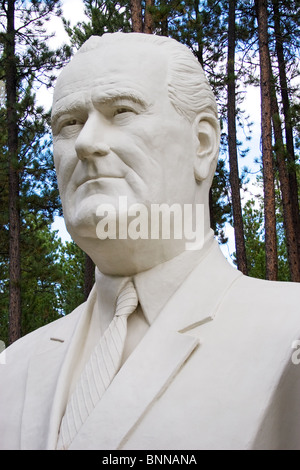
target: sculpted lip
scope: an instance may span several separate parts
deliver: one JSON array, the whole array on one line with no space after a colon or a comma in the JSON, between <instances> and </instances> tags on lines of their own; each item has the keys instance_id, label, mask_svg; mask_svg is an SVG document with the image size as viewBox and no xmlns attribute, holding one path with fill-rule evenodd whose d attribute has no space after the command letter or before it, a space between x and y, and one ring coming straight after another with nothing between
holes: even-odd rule
<instances>
[{"instance_id":1,"label":"sculpted lip","mask_svg":"<svg viewBox=\"0 0 300 470\"><path fill-rule=\"evenodd\" d=\"M80 182L77 186L77 188L78 188L83 185L87 183L89 183L98 182L99 180L106 179L119 179L123 178L122 176L110 175L103 175L96 177L86 178Z\"/></svg>"}]
</instances>

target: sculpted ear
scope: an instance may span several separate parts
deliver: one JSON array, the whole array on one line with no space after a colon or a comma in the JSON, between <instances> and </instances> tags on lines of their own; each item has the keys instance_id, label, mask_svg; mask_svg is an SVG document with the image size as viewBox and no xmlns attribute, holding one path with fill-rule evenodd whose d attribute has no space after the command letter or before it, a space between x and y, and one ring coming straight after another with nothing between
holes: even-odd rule
<instances>
[{"instance_id":1,"label":"sculpted ear","mask_svg":"<svg viewBox=\"0 0 300 470\"><path fill-rule=\"evenodd\" d=\"M220 126L217 118L209 114L199 114L195 120L194 125L195 133L197 140L197 154L194 165L195 179L199 181L202 181L213 175L219 151L220 137Z\"/></svg>"}]
</instances>

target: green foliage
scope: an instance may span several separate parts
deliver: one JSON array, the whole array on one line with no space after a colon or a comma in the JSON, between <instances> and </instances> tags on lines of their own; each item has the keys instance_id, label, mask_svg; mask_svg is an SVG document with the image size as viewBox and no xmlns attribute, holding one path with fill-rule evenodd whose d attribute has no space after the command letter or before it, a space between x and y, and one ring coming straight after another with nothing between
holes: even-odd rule
<instances>
[{"instance_id":1,"label":"green foliage","mask_svg":"<svg viewBox=\"0 0 300 470\"><path fill-rule=\"evenodd\" d=\"M19 0L15 0L15 30L16 56L19 90L23 89L24 83L32 83L33 76L35 81L48 87L52 85L55 78L53 71L60 68L70 56L70 49L66 44L55 50L49 49L48 40L56 34L51 35L47 33L45 26L52 16L61 17L61 6L59 0L51 0L43 1L33 0L29 1ZM0 70L4 71L5 51L5 46L8 39L7 35L5 31L7 18L7 2L4 1L0 13L0 49L1 53L0 66ZM0 73L0 79L5 81L5 75Z\"/></svg>"},{"instance_id":2,"label":"green foliage","mask_svg":"<svg viewBox=\"0 0 300 470\"><path fill-rule=\"evenodd\" d=\"M248 275L252 277L264 279L266 274L265 255L264 235L263 214L261 205L254 199L249 199L246 203L243 209L244 232L245 238L248 271Z\"/></svg>"},{"instance_id":3,"label":"green foliage","mask_svg":"<svg viewBox=\"0 0 300 470\"><path fill-rule=\"evenodd\" d=\"M61 14L59 1L35 1L15 1L14 32L13 37L7 33L9 15L6 2L2 2L3 8L0 12L0 79L3 84L8 80L6 75L9 49L8 44L15 43L15 54L13 58L15 66L14 77L10 77L16 84L17 97L14 123L18 130L18 139L17 160L14 164L19 176L18 208L21 222L20 235L21 267L21 276L20 283L22 290L21 302L22 310L21 326L23 335L57 318L59 314L56 291L60 271L56 265L58 244L54 234L48 230L55 214L61 211L51 150L51 142L49 122L49 113L36 103L35 91L41 86L51 87L55 77L54 70L60 68L70 55L70 48L65 46L52 51L48 44L50 37L46 32L45 25L52 15L57 16ZM0 270L1 274L0 327L0 337L7 342L9 289L8 269L9 263L9 220L8 209L10 204L8 164L9 159L8 148L8 130L5 90L1 86L0 117L0 175L1 179L0 202Z\"/></svg>"},{"instance_id":4,"label":"green foliage","mask_svg":"<svg viewBox=\"0 0 300 470\"><path fill-rule=\"evenodd\" d=\"M102 35L105 33L109 33L121 31L126 32L131 31L130 14L128 2L123 0L118 1L116 0L84 0L85 13L89 20L88 22L80 22L72 28L69 21L64 20L65 29L69 36L73 47L77 50L91 35Z\"/></svg>"},{"instance_id":5,"label":"green foliage","mask_svg":"<svg viewBox=\"0 0 300 470\"><path fill-rule=\"evenodd\" d=\"M58 292L61 314L68 314L84 301L84 280L85 258L84 252L73 242L66 242L66 245L61 245L59 255L60 276L60 280L57 293Z\"/></svg>"},{"instance_id":6,"label":"green foliage","mask_svg":"<svg viewBox=\"0 0 300 470\"><path fill-rule=\"evenodd\" d=\"M21 266L22 275L21 279L22 295L22 335L34 330L39 327L57 319L60 315L59 298L57 294L57 290L60 280L61 274L58 262L59 256L60 240L58 240L55 232L51 232L42 215L38 215L33 213L28 213L23 220L23 228L21 238L22 253Z\"/></svg>"},{"instance_id":7,"label":"green foliage","mask_svg":"<svg viewBox=\"0 0 300 470\"><path fill-rule=\"evenodd\" d=\"M22 293L22 336L69 313L84 301L84 291L83 287L85 259L85 255L75 243L71 242L63 244L55 231L51 231L49 220L47 224L43 215L28 211L23 217L21 240L21 259L22 275L21 279ZM7 260L8 254L0 257L0 337L7 345L8 341L8 264Z\"/></svg>"},{"instance_id":8,"label":"green foliage","mask_svg":"<svg viewBox=\"0 0 300 470\"><path fill-rule=\"evenodd\" d=\"M60 1L29 1L17 0L16 5L16 52L18 99L17 107L19 135L18 166L20 178L20 194L19 203L22 225L21 229L22 295L22 335L71 311L84 300L84 277L85 255L73 242L63 244L50 229L53 216L61 211L53 162L49 124L49 114L36 104L35 89L41 85L51 87L55 76L55 70L60 68L71 54L71 49L67 45L53 51L49 47L49 37L44 26L51 15L60 16ZM154 33L173 37L189 47L203 66L218 101L222 127L221 156L211 190L212 226L221 243L225 243L224 226L226 222L232 222L229 177L226 161L227 149L226 119L227 113L226 48L228 17L228 0L155 0L148 9L152 15ZM5 81L5 44L8 39L5 33L7 2L2 2L3 8L0 12L0 223L0 338L6 340L8 324L8 242L9 238L8 211L8 179L5 93L2 85ZM101 35L107 32L131 31L130 2L123 0L83 0L87 19L72 27L69 22L63 20L74 52L92 35ZM236 84L259 84L257 70L258 55L256 15L253 0L236 1L236 49L237 53ZM299 47L299 2L282 0L280 4L282 32L291 104L291 119L299 142L299 101L290 80L297 75L297 63ZM247 256L250 276L265 278L265 259L263 197L246 201L243 210L244 225ZM279 266L279 279L285 280L289 278L280 194L277 187L276 195ZM271 57L273 62L276 54L274 43L274 21L272 2L269 2L269 32L271 40ZM245 129L247 120L239 107L237 111L237 122ZM241 106L243 94L237 91L237 103ZM144 0L140 3L144 12L146 7ZM239 156L247 152L239 148Z\"/></svg>"},{"instance_id":9,"label":"green foliage","mask_svg":"<svg viewBox=\"0 0 300 470\"><path fill-rule=\"evenodd\" d=\"M231 217L231 207L229 199L229 174L226 168L225 161L221 159L219 159L213 181L210 194L210 198L211 226L218 238L219 243L225 244L229 240L225 237L224 228L225 224Z\"/></svg>"},{"instance_id":10,"label":"green foliage","mask_svg":"<svg viewBox=\"0 0 300 470\"><path fill-rule=\"evenodd\" d=\"M57 291L61 276L61 270L58 263L59 257L59 251L61 243L57 237L56 233L50 231L49 223L47 224L43 215L32 212L28 212L22 216L21 251L21 278L22 296L21 300L22 310L22 318L21 327L23 335L58 318L61 314L60 303ZM0 262L0 276L1 280L0 285L1 294L0 301L0 337L6 344L8 341L8 286L9 282L8 275L8 253L1 253Z\"/></svg>"},{"instance_id":11,"label":"green foliage","mask_svg":"<svg viewBox=\"0 0 300 470\"><path fill-rule=\"evenodd\" d=\"M244 231L248 266L249 272L249 276L262 279L266 278L265 240L264 223L264 208L262 192L263 188L261 175L257 177L257 187L261 195L254 198L250 198L245 204L243 208ZM278 179L276 174L275 186L276 206L276 225L277 239L278 261L278 281L290 281L290 275L287 254L287 250L284 226L282 202Z\"/></svg>"}]
</instances>

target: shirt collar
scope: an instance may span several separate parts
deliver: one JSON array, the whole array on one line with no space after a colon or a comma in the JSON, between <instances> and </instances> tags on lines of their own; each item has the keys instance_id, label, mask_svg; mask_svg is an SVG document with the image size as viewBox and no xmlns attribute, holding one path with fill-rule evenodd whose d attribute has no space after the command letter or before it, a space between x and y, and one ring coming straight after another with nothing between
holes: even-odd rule
<instances>
[{"instance_id":1,"label":"shirt collar","mask_svg":"<svg viewBox=\"0 0 300 470\"><path fill-rule=\"evenodd\" d=\"M147 322L151 325L159 313L170 298L190 273L199 263L209 250L214 238L212 229L208 235L202 248L197 250L188 250L175 257L148 270L134 275L132 279L137 291L138 298ZM103 333L108 326L114 316L116 301L119 293L123 286L127 282L128 277L111 276L105 275L96 268L95 277L97 293L97 309L100 315L101 332Z\"/></svg>"}]
</instances>

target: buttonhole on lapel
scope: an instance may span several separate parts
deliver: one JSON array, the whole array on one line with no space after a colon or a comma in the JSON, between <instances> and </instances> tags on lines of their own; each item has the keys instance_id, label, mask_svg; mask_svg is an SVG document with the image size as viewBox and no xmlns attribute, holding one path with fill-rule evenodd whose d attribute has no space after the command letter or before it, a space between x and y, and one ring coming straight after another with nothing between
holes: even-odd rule
<instances>
[{"instance_id":1,"label":"buttonhole on lapel","mask_svg":"<svg viewBox=\"0 0 300 470\"><path fill-rule=\"evenodd\" d=\"M194 329L208 322L213 320L214 319L210 316L211 317L206 317L206 318L200 321L194 323L180 330L179 329L179 333L183 333L182 334Z\"/></svg>"},{"instance_id":2,"label":"buttonhole on lapel","mask_svg":"<svg viewBox=\"0 0 300 470\"><path fill-rule=\"evenodd\" d=\"M64 341L64 340L59 338L55 338L51 337L50 340L59 342L63 343Z\"/></svg>"}]
</instances>

